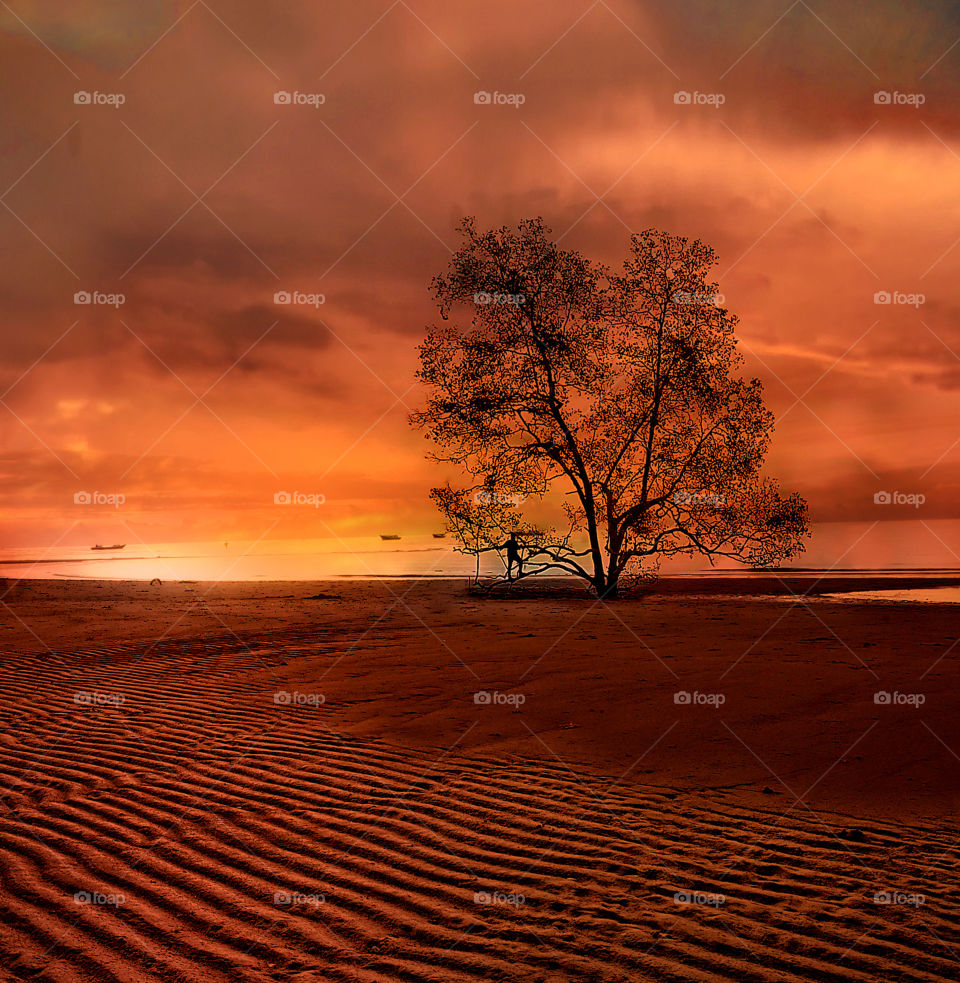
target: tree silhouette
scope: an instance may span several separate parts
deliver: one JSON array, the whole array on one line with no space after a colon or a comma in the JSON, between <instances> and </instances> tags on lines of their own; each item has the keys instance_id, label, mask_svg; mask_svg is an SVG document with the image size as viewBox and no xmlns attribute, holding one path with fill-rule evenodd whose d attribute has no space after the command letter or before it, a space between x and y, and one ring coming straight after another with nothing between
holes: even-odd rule
<instances>
[{"instance_id":1,"label":"tree silhouette","mask_svg":"<svg viewBox=\"0 0 960 983\"><path fill-rule=\"evenodd\" d=\"M476 556L475 583L480 579L480 553L497 549L519 523L520 517L511 499L500 495L487 487L483 490L453 489L449 484L444 487L431 489L430 496L447 520L447 531L453 534L459 544L459 550Z\"/></svg>"},{"instance_id":2,"label":"tree silhouette","mask_svg":"<svg viewBox=\"0 0 960 983\"><path fill-rule=\"evenodd\" d=\"M629 257L617 272L554 244L541 219L524 220L518 227L479 232L470 217L458 227L463 239L449 266L432 284L443 323L429 329L421 348L418 378L428 386L427 407L412 415L412 423L438 446L431 458L457 464L474 482L463 490L435 489L432 495L466 552L495 549L505 521L524 523L517 509L498 515L485 537L467 543L460 534L456 509L478 491L524 500L562 491L568 530L536 530L521 577L556 569L585 579L601 597L614 597L622 584L667 556L685 553L734 558L755 566L775 564L800 552L808 533L806 503L797 493L782 497L775 481L760 474L775 420L764 405L760 380L742 380L734 330L739 320L720 305L717 285L706 279L717 258L709 246L651 229L632 236Z\"/></svg>"}]
</instances>

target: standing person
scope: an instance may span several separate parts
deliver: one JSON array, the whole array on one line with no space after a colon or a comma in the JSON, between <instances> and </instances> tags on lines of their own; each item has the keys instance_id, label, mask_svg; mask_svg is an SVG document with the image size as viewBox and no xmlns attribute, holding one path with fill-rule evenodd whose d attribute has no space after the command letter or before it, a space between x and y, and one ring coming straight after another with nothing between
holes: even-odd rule
<instances>
[{"instance_id":1,"label":"standing person","mask_svg":"<svg viewBox=\"0 0 960 983\"><path fill-rule=\"evenodd\" d=\"M507 553L507 578L511 579L511 571L514 563L516 563L518 577L522 576L522 562L520 550L520 544L513 532L504 545Z\"/></svg>"}]
</instances>

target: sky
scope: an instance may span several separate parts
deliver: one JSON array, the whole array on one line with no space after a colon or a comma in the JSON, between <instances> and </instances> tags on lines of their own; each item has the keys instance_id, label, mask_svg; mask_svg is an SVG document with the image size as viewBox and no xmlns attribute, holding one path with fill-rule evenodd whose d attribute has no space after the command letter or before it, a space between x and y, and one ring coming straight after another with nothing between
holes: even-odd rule
<instances>
[{"instance_id":1,"label":"sky","mask_svg":"<svg viewBox=\"0 0 960 983\"><path fill-rule=\"evenodd\" d=\"M960 212L960 10L952 3L722 2L354 0L351 4L211 2L4 0L0 5L1 204L0 543L9 546L85 545L115 534L130 542L269 539L428 531L440 526L426 492L452 475L423 459L428 446L406 421L423 397L414 382L417 344L436 317L427 286L456 246L455 225L467 214L487 228L542 214L562 244L611 264L626 257L630 233L652 226L710 243L720 256L716 274L727 307L738 314L747 374L761 378L777 424L767 470L808 499L814 521L956 518L960 513ZM874 501L880 492L900 493L901 504Z\"/></svg>"}]
</instances>

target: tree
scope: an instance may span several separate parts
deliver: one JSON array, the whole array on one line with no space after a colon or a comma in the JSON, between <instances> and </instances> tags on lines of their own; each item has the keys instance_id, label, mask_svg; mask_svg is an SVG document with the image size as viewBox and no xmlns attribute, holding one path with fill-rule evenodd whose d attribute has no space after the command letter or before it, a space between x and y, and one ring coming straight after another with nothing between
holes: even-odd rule
<instances>
[{"instance_id":1,"label":"tree","mask_svg":"<svg viewBox=\"0 0 960 983\"><path fill-rule=\"evenodd\" d=\"M743 381L734 332L738 319L719 304L718 285L706 279L717 258L709 246L651 229L632 236L629 256L617 272L554 244L541 219L525 220L518 227L479 232L471 218L458 227L463 239L449 266L432 284L442 323L429 329L420 350L419 378L428 389L427 405L410 419L436 446L432 459L456 464L474 481L462 494L487 487L521 499L542 498L554 489L561 491L569 530L540 538L536 551L541 561L523 575L559 569L588 581L601 597L614 597L623 583L667 556L685 553L734 558L755 566L773 565L802 551L808 532L806 502L796 493L783 497L775 481L760 474L775 419L764 405L760 380ZM450 496L432 495L450 521Z\"/></svg>"}]
</instances>

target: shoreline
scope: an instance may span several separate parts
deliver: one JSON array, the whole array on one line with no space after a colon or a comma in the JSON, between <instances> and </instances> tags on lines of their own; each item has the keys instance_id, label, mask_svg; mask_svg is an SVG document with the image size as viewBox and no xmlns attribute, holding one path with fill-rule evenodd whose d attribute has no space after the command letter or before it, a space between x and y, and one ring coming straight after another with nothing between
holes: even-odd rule
<instances>
[{"instance_id":1,"label":"shoreline","mask_svg":"<svg viewBox=\"0 0 960 983\"><path fill-rule=\"evenodd\" d=\"M832 595L862 592L885 592L960 588L960 574L902 574L898 572L821 572L772 574L765 572L747 573L723 571L706 574L664 574L655 580L625 591L610 603L629 603L662 596L712 597L735 596L748 598L775 597L804 597L830 600ZM367 573L299 579L166 579L158 577L162 585L250 586L285 585L292 589L312 584L399 583L421 582L442 585L467 585L472 579L465 576L423 573L395 574L371 574ZM559 596L597 600L587 585L573 577L543 576L488 595L463 593L479 600L504 600ZM0 575L0 594L16 584L61 585L74 583L91 585L150 586L152 580L93 576L21 577ZM888 603L952 604L956 602L897 600L891 598ZM849 602L884 603L884 598L851 598Z\"/></svg>"}]
</instances>

